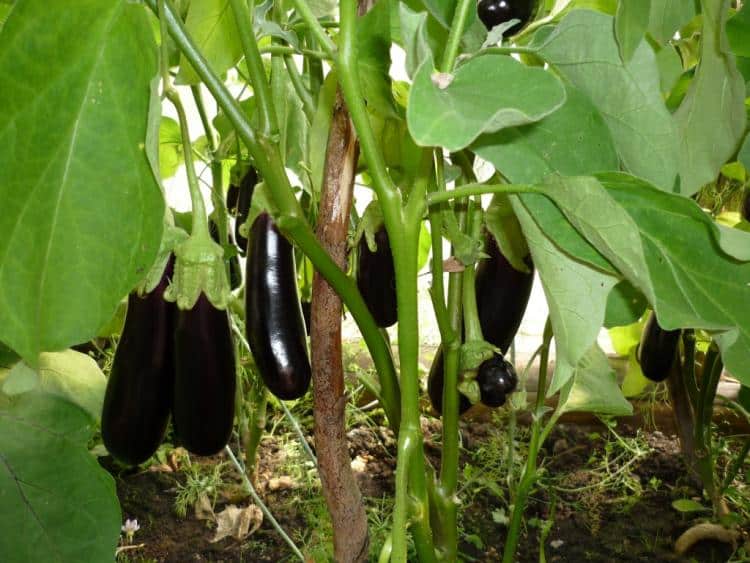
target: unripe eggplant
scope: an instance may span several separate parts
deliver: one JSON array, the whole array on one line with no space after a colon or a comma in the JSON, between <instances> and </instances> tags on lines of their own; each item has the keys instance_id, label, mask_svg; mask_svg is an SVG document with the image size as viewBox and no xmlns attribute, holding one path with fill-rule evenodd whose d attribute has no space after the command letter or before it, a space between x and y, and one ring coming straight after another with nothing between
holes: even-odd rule
<instances>
[{"instance_id":1,"label":"unripe eggplant","mask_svg":"<svg viewBox=\"0 0 750 563\"><path fill-rule=\"evenodd\" d=\"M311 368L306 345L306 331L297 286L293 247L279 231L268 214L264 212L257 217L250 230L246 271L246 323L247 337L256 366L268 389L277 397L284 400L297 399L306 394L311 378Z\"/></svg>"},{"instance_id":2,"label":"unripe eggplant","mask_svg":"<svg viewBox=\"0 0 750 563\"><path fill-rule=\"evenodd\" d=\"M670 331L662 329L658 324L655 314L652 312L645 324L637 352L637 357L645 377L652 381L657 382L665 380L669 375L677 354L678 345L681 333L679 329Z\"/></svg>"},{"instance_id":3,"label":"unripe eggplant","mask_svg":"<svg viewBox=\"0 0 750 563\"><path fill-rule=\"evenodd\" d=\"M106 448L119 461L131 465L137 465L147 460L157 449L163 438L169 418L174 380L173 345L173 332L176 310L175 305L164 300L163 295L173 271L174 257L170 259L159 283L146 297L139 297L135 292L129 295L127 312L121 336L115 354L104 397L101 425L103 441Z\"/></svg>"},{"instance_id":4,"label":"unripe eggplant","mask_svg":"<svg viewBox=\"0 0 750 563\"><path fill-rule=\"evenodd\" d=\"M202 292L192 309L179 311L174 338L175 344L175 372L174 397L172 410L174 431L179 443L192 453L200 455L211 455L220 451L228 442L233 426L236 385L236 370L233 340L227 311L215 308Z\"/></svg>"},{"instance_id":5,"label":"unripe eggplant","mask_svg":"<svg viewBox=\"0 0 750 563\"><path fill-rule=\"evenodd\" d=\"M395 270L388 235L385 227L381 226L375 233L377 248L375 252L370 251L364 235L360 240L358 254L357 284L361 294L377 325L384 328L391 326L397 322L397 300Z\"/></svg>"},{"instance_id":6,"label":"unripe eggplant","mask_svg":"<svg viewBox=\"0 0 750 563\"><path fill-rule=\"evenodd\" d=\"M492 358L483 362L478 369L476 380L479 386L480 392L480 399L482 403L489 407L494 408L502 406L505 402L507 396L515 390L518 380L514 366L509 362L501 354L495 354Z\"/></svg>"},{"instance_id":7,"label":"unripe eggplant","mask_svg":"<svg viewBox=\"0 0 750 563\"><path fill-rule=\"evenodd\" d=\"M259 178L257 171L254 167L250 167L241 180L237 197L236 213L235 232L235 239L241 255L245 257L248 241L246 238L240 234L240 228L247 219L249 214L253 193Z\"/></svg>"}]
</instances>

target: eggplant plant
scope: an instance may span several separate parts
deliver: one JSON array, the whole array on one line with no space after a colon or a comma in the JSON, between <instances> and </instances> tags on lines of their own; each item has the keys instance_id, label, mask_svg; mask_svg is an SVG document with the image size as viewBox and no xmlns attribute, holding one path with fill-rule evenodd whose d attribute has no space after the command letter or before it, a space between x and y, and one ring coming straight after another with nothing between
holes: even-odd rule
<instances>
[{"instance_id":1,"label":"eggplant plant","mask_svg":"<svg viewBox=\"0 0 750 563\"><path fill-rule=\"evenodd\" d=\"M0 529L22 526L30 533L0 536L0 560L86 560L82 545L96 544L98 553L114 553L120 521L111 477L86 456L85 439L98 422L76 397L52 398L42 385L17 385L34 379L44 356L100 336L125 298L148 280L159 279L170 253L176 261L160 300L177 307L173 342L160 344L176 372L172 409L176 437L198 456L224 450L250 490L268 391L282 399L301 397L313 380L316 434L330 441L316 462L329 509L333 517L334 559L364 561L368 552L367 518L348 459L343 418L347 398L341 366L340 310L343 306L358 326L378 375L360 381L377 400L397 438L395 494L389 534L378 559L405 563L410 543L419 562L458 560L460 492L459 415L474 402L531 414L530 442L522 473L509 478L510 513L502 551L504 563L516 560L526 505L538 482L541 447L561 415L579 410L617 417L632 412L597 337L602 327L635 322L648 304L666 335L702 331L712 339L708 397L719 365L750 387L750 233L721 224L696 202L709 187L742 184L750 171L746 100L750 81L750 10L736 1L445 0L342 0L338 2L215 0L59 0L54 11L42 0L0 2L0 340L4 361L0 399ZM422 322L416 295L429 231L431 298L442 342L429 393L442 418L441 461L433 467L423 449L419 358ZM507 351L521 321L535 274L543 288L550 314L534 361L538 374L535 400L527 404L525 366L514 366ZM174 226L164 181L184 163L192 216L188 233ZM299 302L293 249L315 270L312 300L309 349ZM102 394L105 440L115 456L136 464L153 449L153 440L135 450L111 440L113 398ZM155 415L149 439L161 434L166 414L146 401L132 405L133 428ZM26 498L22 483L84 505L86 514L68 518L69 505ZM371 191L377 226L352 211L355 181ZM229 283L231 230L248 262L244 282ZM348 236L358 246L360 279L349 272L345 247ZM189 95L203 129L193 141L184 100ZM46 450L55 452L60 473L38 470ZM391 52L403 52L402 80L393 79ZM652 357L645 343L642 352L658 366L676 366L673 355ZM82 521L102 522L94 536L81 537ZM244 463L231 437L235 422L246 456ZM117 358L111 393L116 393L124 362ZM212 239L204 188L208 189L215 228ZM92 501L85 489L95 479L100 484ZM19 448L19 440L44 445L46 449ZM395 323L396 345L382 329ZM126 324L119 354L131 340ZM306 557L285 534L294 556Z\"/></svg>"}]
</instances>

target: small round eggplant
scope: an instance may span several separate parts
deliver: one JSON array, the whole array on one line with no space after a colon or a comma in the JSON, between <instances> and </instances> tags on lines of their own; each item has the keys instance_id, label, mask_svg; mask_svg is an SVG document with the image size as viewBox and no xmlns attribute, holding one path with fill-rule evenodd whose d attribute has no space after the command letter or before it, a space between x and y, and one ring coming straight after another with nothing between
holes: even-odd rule
<instances>
[{"instance_id":1,"label":"small round eggplant","mask_svg":"<svg viewBox=\"0 0 750 563\"><path fill-rule=\"evenodd\" d=\"M478 370L476 380L479 386L481 402L489 407L495 408L501 406L505 403L507 395L513 392L517 386L518 380L515 370L512 364L499 354L495 354L491 359L487 360L481 364Z\"/></svg>"},{"instance_id":2,"label":"small round eggplant","mask_svg":"<svg viewBox=\"0 0 750 563\"><path fill-rule=\"evenodd\" d=\"M228 313L214 307L202 292L193 309L178 312L175 334L175 370L174 399L172 408L174 431L179 443L192 453L199 455L211 455L220 451L228 442L233 426L236 385L236 368L233 342Z\"/></svg>"},{"instance_id":3,"label":"small round eggplant","mask_svg":"<svg viewBox=\"0 0 750 563\"><path fill-rule=\"evenodd\" d=\"M655 315L652 311L645 325L637 352L637 356L642 372L647 379L656 382L664 381L669 375L673 364L677 356L677 349L681 333L679 329L670 331L662 329L658 323Z\"/></svg>"},{"instance_id":4,"label":"small round eggplant","mask_svg":"<svg viewBox=\"0 0 750 563\"><path fill-rule=\"evenodd\" d=\"M534 2L531 0L480 0L477 6L477 11L479 18L485 26L488 31L494 27L504 22L519 18L520 22L505 31L505 35L511 35L516 33L529 22L534 10Z\"/></svg>"},{"instance_id":5,"label":"small round eggplant","mask_svg":"<svg viewBox=\"0 0 750 563\"><path fill-rule=\"evenodd\" d=\"M480 262L476 271L475 290L481 328L485 339L505 353L511 345L520 325L528 303L534 278L534 271L530 256L526 256L526 263L530 270L526 273L515 269L500 251L493 236L488 235L485 251L490 257Z\"/></svg>"},{"instance_id":6,"label":"small round eggplant","mask_svg":"<svg viewBox=\"0 0 750 563\"><path fill-rule=\"evenodd\" d=\"M170 258L158 286L143 298L134 293L129 294L125 323L115 354L105 393L101 422L103 442L108 451L118 460L129 465L137 465L147 460L157 449L163 438L169 418L174 380L173 347L173 332L176 310L175 305L164 300L163 295L172 274L174 259Z\"/></svg>"},{"instance_id":7,"label":"small round eggplant","mask_svg":"<svg viewBox=\"0 0 750 563\"><path fill-rule=\"evenodd\" d=\"M383 225L375 233L377 248L375 252L370 251L364 236L360 240L358 254L357 285L377 325L384 328L391 326L397 322L397 300L395 270L388 235Z\"/></svg>"},{"instance_id":8,"label":"small round eggplant","mask_svg":"<svg viewBox=\"0 0 750 563\"><path fill-rule=\"evenodd\" d=\"M267 213L261 213L251 226L246 267L246 328L248 341L256 366L268 389L278 398L288 400L300 398L307 392L311 378L311 368L306 345L306 331L297 288L295 265L292 245L279 231Z\"/></svg>"},{"instance_id":9,"label":"small round eggplant","mask_svg":"<svg viewBox=\"0 0 750 563\"><path fill-rule=\"evenodd\" d=\"M248 241L246 238L240 234L240 228L247 219L249 214L253 193L259 178L257 171L254 167L250 167L242 178L237 196L235 230L235 239L241 255L245 257Z\"/></svg>"}]
</instances>

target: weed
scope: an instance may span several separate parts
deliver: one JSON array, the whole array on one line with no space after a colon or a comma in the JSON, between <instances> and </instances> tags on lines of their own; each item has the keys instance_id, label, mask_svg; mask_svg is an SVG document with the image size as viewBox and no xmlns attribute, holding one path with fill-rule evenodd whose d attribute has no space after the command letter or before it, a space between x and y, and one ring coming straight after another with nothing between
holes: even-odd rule
<instances>
[{"instance_id":1,"label":"weed","mask_svg":"<svg viewBox=\"0 0 750 563\"><path fill-rule=\"evenodd\" d=\"M185 484L178 484L177 489L177 495L175 501L175 511L177 515L183 518L186 516L188 508L196 503L201 496L205 495L210 501L213 508L219 491L223 484L223 478L222 473L226 463L220 463L215 465L207 466L196 464L189 465L186 470L186 479Z\"/></svg>"}]
</instances>

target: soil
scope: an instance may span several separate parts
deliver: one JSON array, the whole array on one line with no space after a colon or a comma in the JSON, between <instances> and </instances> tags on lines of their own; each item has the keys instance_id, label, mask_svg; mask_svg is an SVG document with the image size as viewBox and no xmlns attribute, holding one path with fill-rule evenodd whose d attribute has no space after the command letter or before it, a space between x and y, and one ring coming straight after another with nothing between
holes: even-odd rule
<instances>
[{"instance_id":1,"label":"soil","mask_svg":"<svg viewBox=\"0 0 750 563\"><path fill-rule=\"evenodd\" d=\"M527 526L518 551L518 562L538 563L541 523L553 520L543 545L547 562L582 562L727 561L733 548L717 542L701 542L684 560L673 555L674 540L696 520L671 508L672 500L683 498L700 499L700 488L690 480L680 457L677 438L654 431L643 435L643 443L648 445L646 456L626 468L623 481L600 486L604 473L594 471L607 451L606 427L586 428L576 425L560 424L546 442L539 464L544 468L540 486L531 497L526 514ZM124 518L137 518L140 526L133 543L140 547L123 552L119 561L190 562L194 561L259 562L294 561L289 549L265 518L259 529L241 541L230 537L211 544L216 526L209 520L198 520L191 509L185 518L178 517L174 508L178 484L185 482L184 462L178 460L137 471L117 471L107 457L101 461L115 476ZM293 437L269 436L261 442L256 488L279 522L311 561L328 561L326 538L331 537L314 470L304 465L304 458L291 456ZM350 451L360 487L370 510L372 554L376 557L388 525L391 505L382 499L392 498L395 472L395 443L392 433L383 427L362 425L349 431ZM503 482L489 489L479 478L463 491L461 560L489 562L501 559L506 530L501 522L507 508L507 490ZM476 422L463 425L463 463L478 464L468 453L498 440L497 425ZM251 504L230 464L223 471L224 484L214 506L216 514L231 503L241 506ZM439 420L425 417L426 449L430 461L437 467L439 457ZM193 458L193 462L207 466L226 461L221 455L213 458ZM617 426L618 435L635 437L635 429Z\"/></svg>"}]
</instances>

